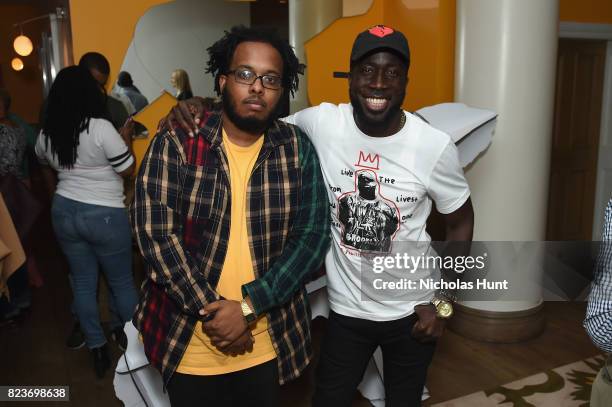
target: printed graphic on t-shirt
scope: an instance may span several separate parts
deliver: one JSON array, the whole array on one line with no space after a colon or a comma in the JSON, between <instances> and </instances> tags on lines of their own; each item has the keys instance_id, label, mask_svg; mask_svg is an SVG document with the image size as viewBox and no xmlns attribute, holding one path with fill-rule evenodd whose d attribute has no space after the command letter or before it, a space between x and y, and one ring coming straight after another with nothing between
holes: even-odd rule
<instances>
[{"instance_id":1,"label":"printed graphic on t-shirt","mask_svg":"<svg viewBox=\"0 0 612 407\"><path fill-rule=\"evenodd\" d=\"M379 156L360 152L359 159L355 166L367 169L356 170L354 175L355 189L338 197L338 219L342 227L341 236L342 244L360 251L385 252L390 252L393 237L399 227L400 217L398 208L392 201L385 198L381 193L378 174L374 171L379 169Z\"/></svg>"}]
</instances>

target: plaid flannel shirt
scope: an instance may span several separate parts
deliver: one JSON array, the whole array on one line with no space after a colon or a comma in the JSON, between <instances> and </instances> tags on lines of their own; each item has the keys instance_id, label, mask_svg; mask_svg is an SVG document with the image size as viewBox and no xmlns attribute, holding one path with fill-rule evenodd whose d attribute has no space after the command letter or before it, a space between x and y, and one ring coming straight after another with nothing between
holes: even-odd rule
<instances>
[{"instance_id":1,"label":"plaid flannel shirt","mask_svg":"<svg viewBox=\"0 0 612 407\"><path fill-rule=\"evenodd\" d=\"M220 298L215 289L219 280L227 250L231 217L230 179L228 162L222 142L220 113L215 112L208 117L204 126L194 139L181 132L174 136L167 132L155 135L139 171L131 217L137 240L147 266L147 275L133 322L142 335L146 354L151 364L161 371L165 387L175 371L191 338L201 309ZM250 296L256 314L266 313L272 342L276 351L281 384L298 377L311 359L310 312L304 282L320 267L329 244L329 204L318 160L313 146L299 128L276 120L265 133L263 145L250 178L247 191L247 223L255 280L242 287L243 296Z\"/></svg>"}]
</instances>

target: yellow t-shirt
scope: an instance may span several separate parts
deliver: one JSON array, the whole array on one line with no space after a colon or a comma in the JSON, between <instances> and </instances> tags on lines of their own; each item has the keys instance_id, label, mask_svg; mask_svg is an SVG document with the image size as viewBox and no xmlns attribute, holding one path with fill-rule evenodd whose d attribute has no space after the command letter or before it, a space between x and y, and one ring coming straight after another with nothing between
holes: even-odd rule
<instances>
[{"instance_id":1,"label":"yellow t-shirt","mask_svg":"<svg viewBox=\"0 0 612 407\"><path fill-rule=\"evenodd\" d=\"M218 293L227 299L234 300L242 300L241 286L255 279L249 243L246 215L246 195L248 182L263 143L263 136L250 146L244 147L233 144L223 129L223 144L229 161L231 194L231 218L229 239L227 253L218 285L216 289ZM202 322L197 322L195 330L177 370L179 373L195 375L215 375L228 373L245 369L261 364L276 358L276 354L268 330L267 317L261 316L252 330L254 340L253 351L237 356L226 355L219 351L211 344L210 339L202 330Z\"/></svg>"}]
</instances>

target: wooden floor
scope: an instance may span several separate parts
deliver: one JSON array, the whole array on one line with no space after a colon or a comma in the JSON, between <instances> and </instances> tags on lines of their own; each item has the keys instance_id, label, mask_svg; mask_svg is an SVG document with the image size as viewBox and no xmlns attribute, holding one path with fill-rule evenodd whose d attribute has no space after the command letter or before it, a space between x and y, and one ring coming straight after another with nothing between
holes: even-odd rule
<instances>
[{"instance_id":1,"label":"wooden floor","mask_svg":"<svg viewBox=\"0 0 612 407\"><path fill-rule=\"evenodd\" d=\"M38 234L45 244L39 263L45 278L45 286L33 291L33 302L30 314L14 326L0 328L0 385L69 385L71 396L70 403L35 403L47 406L109 407L122 405L114 396L111 371L104 380L97 380L93 371L89 353L85 348L75 351L68 350L64 344L72 323L69 307L71 299L68 283L66 266L53 239L49 228L42 226ZM597 349L592 346L581 325L586 305L579 303L546 303L545 308L547 327L545 333L538 338L521 344L499 345L475 342L447 332L439 344L429 375L428 384L432 397L426 404L443 401L508 382L597 354ZM282 391L283 406L299 407L308 406L313 383L313 370L311 366L302 378L284 387ZM313 325L313 336L316 349L325 328L325 320L316 320ZM364 407L370 404L357 395L354 406ZM118 349L111 347L115 361L119 355ZM5 405L25 406L24 402Z\"/></svg>"},{"instance_id":2,"label":"wooden floor","mask_svg":"<svg viewBox=\"0 0 612 407\"><path fill-rule=\"evenodd\" d=\"M547 302L544 308L546 319L546 329L542 335L532 340L517 344L489 344L470 340L447 331L440 342L428 374L428 384L432 397L425 405L433 404L494 387L550 369L602 353L591 342L581 325L585 315L586 303Z\"/></svg>"}]
</instances>

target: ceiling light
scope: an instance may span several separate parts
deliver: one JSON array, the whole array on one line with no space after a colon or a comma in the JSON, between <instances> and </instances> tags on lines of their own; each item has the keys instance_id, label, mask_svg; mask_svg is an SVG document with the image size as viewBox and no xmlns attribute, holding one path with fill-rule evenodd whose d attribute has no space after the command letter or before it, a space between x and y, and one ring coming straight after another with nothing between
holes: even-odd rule
<instances>
[{"instance_id":1,"label":"ceiling light","mask_svg":"<svg viewBox=\"0 0 612 407\"><path fill-rule=\"evenodd\" d=\"M23 61L20 58L16 57L11 61L11 67L16 71L21 71L24 67Z\"/></svg>"},{"instance_id":2,"label":"ceiling light","mask_svg":"<svg viewBox=\"0 0 612 407\"><path fill-rule=\"evenodd\" d=\"M15 38L13 45L16 53L22 56L27 56L31 54L33 50L33 45L30 39L22 34Z\"/></svg>"}]
</instances>

